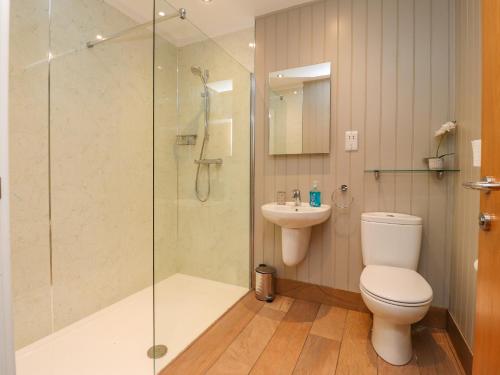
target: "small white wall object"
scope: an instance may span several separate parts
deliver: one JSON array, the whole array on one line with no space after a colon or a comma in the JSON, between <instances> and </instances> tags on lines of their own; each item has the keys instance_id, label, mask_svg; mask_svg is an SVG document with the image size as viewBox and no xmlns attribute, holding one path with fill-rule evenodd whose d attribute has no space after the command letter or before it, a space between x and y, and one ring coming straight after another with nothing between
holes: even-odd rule
<instances>
[{"instance_id":1,"label":"small white wall object","mask_svg":"<svg viewBox=\"0 0 500 375\"><path fill-rule=\"evenodd\" d=\"M481 139L477 139L479 140L475 140L471 141L472 146L473 160L473 167L480 167L481 165Z\"/></svg>"},{"instance_id":2,"label":"small white wall object","mask_svg":"<svg viewBox=\"0 0 500 375\"><path fill-rule=\"evenodd\" d=\"M358 149L358 131L346 131L345 134L345 151L357 151Z\"/></svg>"}]
</instances>

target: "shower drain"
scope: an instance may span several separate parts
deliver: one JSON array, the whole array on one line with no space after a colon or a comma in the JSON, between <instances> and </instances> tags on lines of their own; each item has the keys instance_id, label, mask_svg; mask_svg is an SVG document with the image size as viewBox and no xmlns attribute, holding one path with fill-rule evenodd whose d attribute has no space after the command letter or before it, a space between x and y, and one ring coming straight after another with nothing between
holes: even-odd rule
<instances>
[{"instance_id":1,"label":"shower drain","mask_svg":"<svg viewBox=\"0 0 500 375\"><path fill-rule=\"evenodd\" d=\"M163 345L155 345L148 349L147 354L148 357L152 359L157 359L162 357L166 355L168 351L168 350L167 346Z\"/></svg>"}]
</instances>

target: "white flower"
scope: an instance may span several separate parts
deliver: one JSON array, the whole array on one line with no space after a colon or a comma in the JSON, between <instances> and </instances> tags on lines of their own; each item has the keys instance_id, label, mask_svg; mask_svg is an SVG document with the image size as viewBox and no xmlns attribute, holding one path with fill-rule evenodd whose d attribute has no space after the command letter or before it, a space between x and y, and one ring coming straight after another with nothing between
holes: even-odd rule
<instances>
[{"instance_id":1,"label":"white flower","mask_svg":"<svg viewBox=\"0 0 500 375\"><path fill-rule=\"evenodd\" d=\"M448 122L444 124L435 132L435 137L439 137L454 130L456 127L457 126L455 122Z\"/></svg>"}]
</instances>

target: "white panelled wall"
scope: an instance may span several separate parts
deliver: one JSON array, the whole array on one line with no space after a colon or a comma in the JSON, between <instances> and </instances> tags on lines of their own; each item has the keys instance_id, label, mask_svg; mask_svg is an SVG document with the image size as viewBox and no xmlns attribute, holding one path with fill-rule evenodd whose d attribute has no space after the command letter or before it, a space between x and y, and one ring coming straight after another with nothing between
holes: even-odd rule
<instances>
[{"instance_id":1,"label":"white panelled wall","mask_svg":"<svg viewBox=\"0 0 500 375\"><path fill-rule=\"evenodd\" d=\"M457 178L455 189L456 204L454 218L454 233L451 263L450 288L450 313L463 334L470 348L473 344L476 286L476 272L473 267L473 261L477 259L478 231L477 217L479 212L479 192L462 188L461 183L465 181L477 181L480 177L480 168L472 166L472 155L471 140L481 138L481 2L474 0L457 0L457 46L456 50L457 72L456 118L460 126L457 142L457 152L461 171Z\"/></svg>"},{"instance_id":2,"label":"white panelled wall","mask_svg":"<svg viewBox=\"0 0 500 375\"><path fill-rule=\"evenodd\" d=\"M415 214L424 218L423 243L419 271L431 284L434 292L434 306L448 307L450 264L452 244L453 178L448 174L441 181L432 173L416 173L382 174L378 181L365 169L421 169L426 167L422 158L434 155L436 151L434 132L442 123L454 119L454 4L453 0L323 0L261 17L256 20L256 80L257 84L256 135L255 264L264 263L277 266L278 276L357 292L362 266L360 235L360 214L364 211L392 211ZM329 155L268 156L267 94L266 80L270 71L317 63L332 61L331 138L331 151ZM307 258L296 267L285 267L281 259L281 229L264 220L260 213L260 205L275 200L276 191L298 188L307 196L313 180L319 180L323 203L329 203L332 192L343 184L348 185L354 201L348 211L335 210L330 221L313 229L313 237ZM345 152L343 146L344 132L348 130L359 130L359 152ZM452 152L454 141L444 147Z\"/></svg>"}]
</instances>

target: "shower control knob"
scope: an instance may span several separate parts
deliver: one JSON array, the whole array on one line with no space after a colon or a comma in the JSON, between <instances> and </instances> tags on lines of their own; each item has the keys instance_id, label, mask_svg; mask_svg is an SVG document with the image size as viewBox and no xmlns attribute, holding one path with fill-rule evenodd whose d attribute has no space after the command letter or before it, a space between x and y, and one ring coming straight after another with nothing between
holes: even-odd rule
<instances>
[{"instance_id":1,"label":"shower control knob","mask_svg":"<svg viewBox=\"0 0 500 375\"><path fill-rule=\"evenodd\" d=\"M482 211L479 215L479 226L481 230L485 231L489 231L491 228L491 223L493 219L492 215L491 215L487 213L482 213Z\"/></svg>"}]
</instances>

